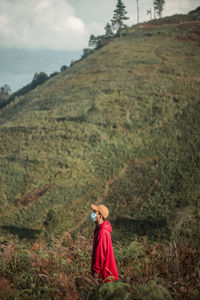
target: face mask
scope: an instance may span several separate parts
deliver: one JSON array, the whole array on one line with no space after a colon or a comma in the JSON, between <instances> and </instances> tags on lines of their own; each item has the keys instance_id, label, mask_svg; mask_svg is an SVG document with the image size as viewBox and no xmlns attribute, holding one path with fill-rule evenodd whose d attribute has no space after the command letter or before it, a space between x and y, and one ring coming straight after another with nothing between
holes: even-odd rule
<instances>
[{"instance_id":1,"label":"face mask","mask_svg":"<svg viewBox=\"0 0 200 300\"><path fill-rule=\"evenodd\" d=\"M90 217L93 223L94 222L96 221L96 215L93 211L90 216Z\"/></svg>"}]
</instances>

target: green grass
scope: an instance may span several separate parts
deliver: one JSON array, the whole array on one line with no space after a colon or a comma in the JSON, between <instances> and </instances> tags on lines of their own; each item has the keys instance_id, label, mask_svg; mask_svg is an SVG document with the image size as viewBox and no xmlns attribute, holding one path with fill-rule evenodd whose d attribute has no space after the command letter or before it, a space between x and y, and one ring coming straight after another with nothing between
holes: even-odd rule
<instances>
[{"instance_id":1,"label":"green grass","mask_svg":"<svg viewBox=\"0 0 200 300\"><path fill-rule=\"evenodd\" d=\"M114 38L108 44L47 81L42 85L25 95L17 98L0 112L1 160L1 202L0 225L38 230L44 236L46 231L44 224L50 210L54 211L58 219L57 225L54 229L56 235L65 230L73 230L76 235L79 230L89 232L91 227L85 219L89 213L91 202L105 201L111 209L111 220L115 221L123 215L132 220L133 224L150 221L149 227L141 232L141 225L136 226L135 234L146 234L152 237L152 227L158 226L156 236L164 233L165 238L170 238L171 226L179 209L192 206L196 212L199 186L199 123L198 119L200 82L199 77L199 46L197 40L191 40L191 36L199 34L198 22L192 22L183 16L176 16L172 18L133 27L122 39ZM25 205L21 204L24 198L39 195ZM76 229L77 217L81 219L81 228ZM45 193L38 194L45 186L49 186ZM119 228L117 236L123 235L124 231ZM105 190L109 185L109 190L105 196ZM127 168L121 176L122 168ZM5 227L2 234L6 236Z\"/></svg>"},{"instance_id":2,"label":"green grass","mask_svg":"<svg viewBox=\"0 0 200 300\"><path fill-rule=\"evenodd\" d=\"M194 15L179 15L132 27L122 39L114 38L105 46L77 62L32 91L21 97L16 97L14 101L0 111L0 206L0 241L3 251L0 255L0 262L5 290L3 291L0 281L0 297L13 297L15 291L18 298L48 299L49 295L62 299L66 294L74 299L103 299L114 296L128 299L133 296L137 299L155 299L155 293L161 299L175 299L179 296L198 300L198 263L192 263L198 259L199 232L200 142L200 79L199 22L193 21ZM109 219L113 227L112 237L118 266L120 273L120 283L98 288L88 275L90 260L93 226L89 218L90 204L104 202L110 209ZM27 249L38 243L40 246L36 256ZM63 237L64 231L68 237ZM12 241L7 247L7 241Z\"/></svg>"},{"instance_id":3,"label":"green grass","mask_svg":"<svg viewBox=\"0 0 200 300\"><path fill-rule=\"evenodd\" d=\"M118 218L122 212L132 218L141 219L140 215L149 220L167 223L167 228L176 214L176 209L195 203L199 188L198 175L198 167L199 145L197 137L199 133L198 113L199 109L198 97L199 93L199 47L196 41L178 39L177 37L189 37L194 33L198 33L198 24L189 22L182 24L163 25L157 22L152 28L150 22L141 27L130 29L128 34L122 39L115 38L105 46L52 78L26 95L16 99L7 107L1 110L0 118L1 150L1 202L2 208L1 225L20 226L43 231L45 220L50 209L59 215L65 210L66 216L59 221L58 232L63 228L74 228L76 221L75 216L89 215L89 205L100 198L113 208L113 218ZM49 190L27 205L14 206L28 195L35 194L48 184ZM130 159L144 159L144 164L127 166ZM109 194L105 196L106 183L116 177L110 187ZM125 165L133 170L127 169L121 178L116 178ZM155 179L158 183L152 195L149 191ZM127 207L121 210L122 203L127 203ZM114 209L116 203L120 208L120 212ZM73 211L68 211L73 202Z\"/></svg>"}]
</instances>

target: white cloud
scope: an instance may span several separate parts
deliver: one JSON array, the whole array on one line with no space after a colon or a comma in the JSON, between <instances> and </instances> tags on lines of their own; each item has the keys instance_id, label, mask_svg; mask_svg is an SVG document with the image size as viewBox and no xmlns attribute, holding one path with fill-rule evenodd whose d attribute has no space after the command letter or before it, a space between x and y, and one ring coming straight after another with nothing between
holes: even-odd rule
<instances>
[{"instance_id":1,"label":"white cloud","mask_svg":"<svg viewBox=\"0 0 200 300\"><path fill-rule=\"evenodd\" d=\"M104 26L105 28L105 26L103 22L102 23L98 22L94 22L90 23L86 25L88 32L90 32L90 33L95 35L95 36L104 34L105 32Z\"/></svg>"},{"instance_id":2,"label":"white cloud","mask_svg":"<svg viewBox=\"0 0 200 300\"><path fill-rule=\"evenodd\" d=\"M177 14L181 14L181 13L185 14L194 9L199 5L199 0L166 0L165 3L163 13L163 17L172 15ZM138 1L139 5L139 10L140 20L141 22L148 21L149 21L150 17L147 13L147 9L151 8L152 12L152 17L153 15L153 0L140 0ZM127 21L128 26L129 25L138 23L137 22L137 13L136 0L124 0L128 13L128 17L131 19Z\"/></svg>"},{"instance_id":3,"label":"white cloud","mask_svg":"<svg viewBox=\"0 0 200 300\"><path fill-rule=\"evenodd\" d=\"M69 49L78 49L86 47L89 35L84 23L80 18L76 17L74 7L65 0L28 0L30 1L25 0L15 1L1 0L0 21L0 33L1 47L37 48Z\"/></svg>"},{"instance_id":4,"label":"white cloud","mask_svg":"<svg viewBox=\"0 0 200 300\"><path fill-rule=\"evenodd\" d=\"M90 34L103 34L105 25L113 16L113 12L116 6L117 0L27 0L0 0L0 47L38 48L65 49L82 49L87 47ZM163 16L179 13L186 13L196 8L199 4L199 0L166 0L166 4L164 7ZM128 25L136 24L137 18L136 0L124 0L128 14L129 19L127 22ZM152 8L153 12L153 0L139 0L140 18L140 22L150 20L146 13L147 9Z\"/></svg>"},{"instance_id":5,"label":"white cloud","mask_svg":"<svg viewBox=\"0 0 200 300\"><path fill-rule=\"evenodd\" d=\"M183 14L187 13L192 10L197 8L197 7L199 4L199 0L167 0L164 8L163 16L171 15L176 14Z\"/></svg>"}]
</instances>

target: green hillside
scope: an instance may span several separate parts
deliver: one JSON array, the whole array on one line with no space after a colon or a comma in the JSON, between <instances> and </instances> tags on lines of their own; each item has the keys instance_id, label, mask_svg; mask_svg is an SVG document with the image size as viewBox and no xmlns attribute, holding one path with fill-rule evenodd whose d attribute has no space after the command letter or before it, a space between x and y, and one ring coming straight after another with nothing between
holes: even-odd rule
<instances>
[{"instance_id":1,"label":"green hillside","mask_svg":"<svg viewBox=\"0 0 200 300\"><path fill-rule=\"evenodd\" d=\"M36 241L51 241L52 237L59 238L67 231L75 240L81 236L87 239L91 237L93 226L89 218L91 203L103 203L110 208L110 220L113 227L113 240L120 265L126 274L126 260L130 257L134 240L133 254L139 252L139 257L147 239L150 244L158 242L190 245L194 250L199 245L200 189L200 44L200 21L193 21L190 16L176 16L155 22L138 25L128 29L122 39L116 37L109 40L107 44L47 81L42 85L22 97L16 97L14 101L0 111L0 163L1 180L0 203L0 242L11 241L29 247ZM148 289L154 288L155 282L140 282L148 285ZM137 295L142 293L138 286ZM138 239L144 239L141 246ZM191 292L198 290L195 285ZM121 280L129 280L121 275Z\"/></svg>"}]
</instances>

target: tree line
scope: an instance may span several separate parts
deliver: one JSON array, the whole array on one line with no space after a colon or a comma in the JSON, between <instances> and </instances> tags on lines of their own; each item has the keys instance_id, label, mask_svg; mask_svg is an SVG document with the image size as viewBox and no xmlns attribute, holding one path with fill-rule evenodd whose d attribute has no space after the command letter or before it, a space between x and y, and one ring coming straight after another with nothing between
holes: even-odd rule
<instances>
[{"instance_id":1,"label":"tree line","mask_svg":"<svg viewBox=\"0 0 200 300\"><path fill-rule=\"evenodd\" d=\"M113 13L113 17L110 22L107 22L107 23L104 29L105 29L105 34L103 35L96 36L93 34L91 34L88 44L89 47L92 47L99 48L106 44L107 40L113 36L117 36L122 37L122 33L124 29L127 29L127 25L124 22L128 20L126 7L122 0L117 0L116 8L115 9ZM165 0L153 0L154 15L154 19L155 19L157 15L160 19L162 16L162 12L164 8L165 2ZM139 0L136 0L137 8L137 23L139 23ZM84 54L87 55L91 53L90 49L86 48L85 50L84 48ZM150 19L152 19L152 13L151 8L147 10L147 14L150 14Z\"/></svg>"},{"instance_id":2,"label":"tree line","mask_svg":"<svg viewBox=\"0 0 200 300\"><path fill-rule=\"evenodd\" d=\"M43 84L46 81L54 76L58 74L58 72L54 72L48 76L45 72L41 72L39 73L35 73L31 82L20 89L13 93L11 93L11 89L9 85L7 84L6 84L0 88L0 109L8 104L13 101L15 97L24 95L30 91L34 89L38 86ZM67 67L66 65L63 65L60 70L61 71L63 71L68 68Z\"/></svg>"},{"instance_id":3,"label":"tree line","mask_svg":"<svg viewBox=\"0 0 200 300\"><path fill-rule=\"evenodd\" d=\"M109 39L115 36L122 38L123 30L128 28L124 21L128 20L126 7L122 0L117 0L116 8L115 8L113 13L113 17L109 23L108 21L104 28L105 30L105 34L96 36L93 34L91 34L88 44L89 48L83 49L83 54L80 60L92 53L94 48L98 49L105 45ZM13 101L16 96L20 96L25 94L32 90L39 85L43 84L47 80L52 77L58 74L58 72L54 72L48 76L45 72L41 72L39 73L35 73L32 82L28 84L11 95L11 88L6 84L0 88L0 108L1 108ZM162 17L162 12L165 4L165 0L153 0L154 18L158 17ZM137 23L139 23L139 0L136 0L137 8ZM149 8L146 13L150 15L150 19L152 19L152 12ZM59 71L63 71L68 68L66 65L63 65ZM72 61L70 67L76 62Z\"/></svg>"},{"instance_id":4,"label":"tree line","mask_svg":"<svg viewBox=\"0 0 200 300\"><path fill-rule=\"evenodd\" d=\"M107 22L107 23L104 29L105 29L105 34L103 35L95 36L93 33L90 37L90 39L88 43L89 47L92 47L99 48L105 44L107 40L115 35L120 37L121 39L122 35L122 30L127 28L127 26L124 22L128 20L127 13L125 5L122 0L117 0L117 2L116 7L114 11L113 18L111 19L111 23Z\"/></svg>"}]
</instances>

